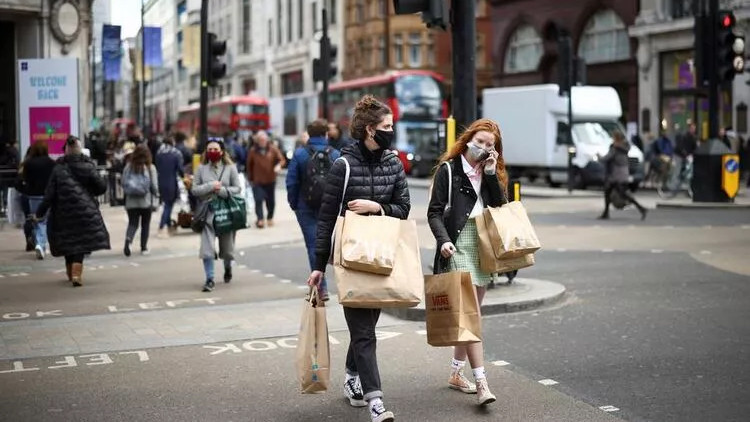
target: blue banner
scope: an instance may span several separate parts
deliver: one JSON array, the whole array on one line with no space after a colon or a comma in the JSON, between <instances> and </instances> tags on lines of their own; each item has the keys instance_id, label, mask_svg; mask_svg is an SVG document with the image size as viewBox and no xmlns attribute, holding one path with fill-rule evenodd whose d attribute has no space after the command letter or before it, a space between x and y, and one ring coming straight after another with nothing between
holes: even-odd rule
<instances>
[{"instance_id":1,"label":"blue banner","mask_svg":"<svg viewBox=\"0 0 750 422\"><path fill-rule=\"evenodd\" d=\"M161 67L163 64L161 40L162 36L160 27L144 27L144 61L146 66L155 67Z\"/></svg>"},{"instance_id":2,"label":"blue banner","mask_svg":"<svg viewBox=\"0 0 750 422\"><path fill-rule=\"evenodd\" d=\"M116 81L120 79L121 63L121 26L103 24L102 33L102 44L101 48L102 54L102 62L104 78L107 81Z\"/></svg>"}]
</instances>

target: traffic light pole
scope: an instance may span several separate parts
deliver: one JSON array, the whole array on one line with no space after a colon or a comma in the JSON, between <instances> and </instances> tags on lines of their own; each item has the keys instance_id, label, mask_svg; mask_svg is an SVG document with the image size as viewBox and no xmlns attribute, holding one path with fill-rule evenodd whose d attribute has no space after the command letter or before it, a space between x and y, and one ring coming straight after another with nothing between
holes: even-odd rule
<instances>
[{"instance_id":1,"label":"traffic light pole","mask_svg":"<svg viewBox=\"0 0 750 422\"><path fill-rule=\"evenodd\" d=\"M199 127L198 152L202 152L205 147L208 135L207 126L208 81L209 64L208 31L208 0L201 0L200 23L200 53L201 57L200 76L200 92Z\"/></svg>"},{"instance_id":2,"label":"traffic light pole","mask_svg":"<svg viewBox=\"0 0 750 422\"><path fill-rule=\"evenodd\" d=\"M714 139L718 138L719 126L719 85L718 64L716 60L707 60L710 67L708 74L709 76L708 99L708 112L709 134L709 139ZM709 39L712 40L717 40L717 23L719 12L719 4L718 0L709 0Z\"/></svg>"},{"instance_id":3,"label":"traffic light pole","mask_svg":"<svg viewBox=\"0 0 750 422\"><path fill-rule=\"evenodd\" d=\"M475 1L452 0L452 38L453 62L452 113L455 119L459 134L477 118L476 99L476 34Z\"/></svg>"},{"instance_id":4,"label":"traffic light pole","mask_svg":"<svg viewBox=\"0 0 750 422\"><path fill-rule=\"evenodd\" d=\"M328 120L329 116L329 111L328 107L329 101L329 79L328 74L330 66L329 60L330 40L328 34L328 24L327 11L324 6L322 9L322 29L321 48L323 63L323 67L325 74L325 76L322 81L321 103L322 107L322 118Z\"/></svg>"}]
</instances>

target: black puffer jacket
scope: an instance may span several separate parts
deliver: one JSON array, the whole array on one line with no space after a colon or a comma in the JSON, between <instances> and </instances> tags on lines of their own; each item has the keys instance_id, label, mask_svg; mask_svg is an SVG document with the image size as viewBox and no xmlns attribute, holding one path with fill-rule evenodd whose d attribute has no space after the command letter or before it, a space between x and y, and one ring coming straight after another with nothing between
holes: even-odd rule
<instances>
[{"instance_id":1,"label":"black puffer jacket","mask_svg":"<svg viewBox=\"0 0 750 422\"><path fill-rule=\"evenodd\" d=\"M49 210L47 226L50 249L53 256L63 256L89 253L97 250L110 249L110 239L95 196L102 195L106 190L106 181L98 175L94 162L81 155L69 155L59 159L53 171L46 189L44 199L37 211L37 217L41 218Z\"/></svg>"},{"instance_id":2,"label":"black puffer jacket","mask_svg":"<svg viewBox=\"0 0 750 422\"><path fill-rule=\"evenodd\" d=\"M381 205L386 215L406 220L410 210L410 198L403 165L397 156L389 151L371 152L360 142L342 148L342 157L346 159L350 167L350 175L340 214L339 210L342 200L346 169L345 163L340 159L335 162L328 174L322 203L318 216L316 244L316 270L324 271L330 255L331 238L338 216L345 213L348 202L357 199L365 199L375 201Z\"/></svg>"}]
</instances>

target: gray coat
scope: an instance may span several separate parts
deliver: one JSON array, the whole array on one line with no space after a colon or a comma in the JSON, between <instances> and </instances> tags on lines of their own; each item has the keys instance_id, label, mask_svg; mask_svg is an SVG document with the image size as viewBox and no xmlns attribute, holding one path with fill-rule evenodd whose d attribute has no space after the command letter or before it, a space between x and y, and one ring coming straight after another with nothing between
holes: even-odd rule
<instances>
[{"instance_id":1,"label":"gray coat","mask_svg":"<svg viewBox=\"0 0 750 422\"><path fill-rule=\"evenodd\" d=\"M234 164L226 165L221 162L217 165L209 164L201 164L195 173L191 192L202 201L210 200L216 195L225 198L231 195L237 195L241 194L241 188L238 170ZM213 227L213 214L210 210L207 217L208 223L201 233L201 241L199 255L201 259L212 259L217 254L214 247L216 237ZM219 247L218 256L226 261L234 260L234 233L227 233L219 237ZM213 186L215 181L219 180L220 174L222 187L218 193L214 193Z\"/></svg>"},{"instance_id":2,"label":"gray coat","mask_svg":"<svg viewBox=\"0 0 750 422\"><path fill-rule=\"evenodd\" d=\"M630 148L629 144L625 143L624 145L618 146L614 144L610 146L609 152L599 160L606 166L606 181L612 183L628 183L630 174L629 169L629 163L628 152Z\"/></svg>"},{"instance_id":3,"label":"gray coat","mask_svg":"<svg viewBox=\"0 0 750 422\"><path fill-rule=\"evenodd\" d=\"M157 206L159 203L158 174L155 166L152 164L149 169L149 176L151 184L151 192L144 196L134 197L136 196L125 195L125 209L149 209L153 206ZM124 181L133 170L129 164L124 167L122 179Z\"/></svg>"}]
</instances>

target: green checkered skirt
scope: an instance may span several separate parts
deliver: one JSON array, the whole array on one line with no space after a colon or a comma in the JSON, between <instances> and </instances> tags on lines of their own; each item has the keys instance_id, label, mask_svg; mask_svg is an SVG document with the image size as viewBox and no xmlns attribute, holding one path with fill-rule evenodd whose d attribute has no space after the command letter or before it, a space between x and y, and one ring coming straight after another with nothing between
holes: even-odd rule
<instances>
[{"instance_id":1,"label":"green checkered skirt","mask_svg":"<svg viewBox=\"0 0 750 422\"><path fill-rule=\"evenodd\" d=\"M466 224L459 235L455 245L457 250L450 262L452 270L465 271L471 274L473 284L480 287L485 286L492 281L492 274L484 272L480 269L480 264L478 246L479 241L476 220L473 218L467 220Z\"/></svg>"}]
</instances>

